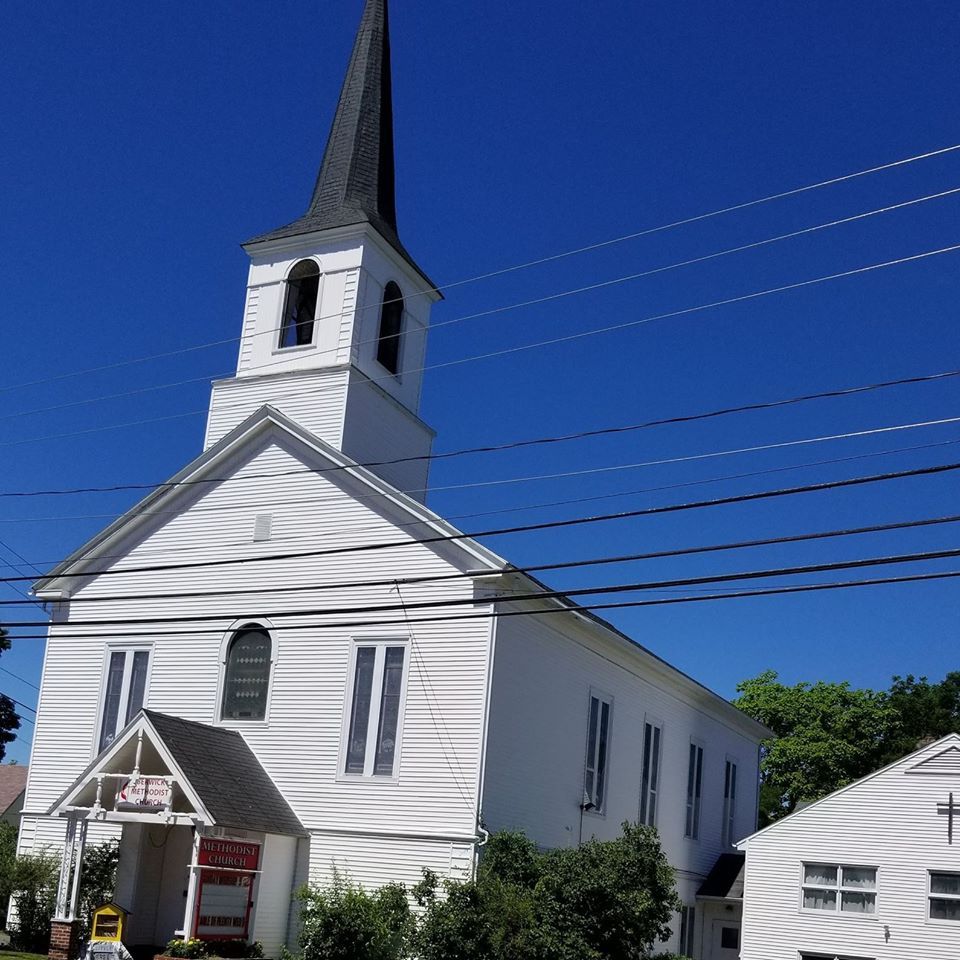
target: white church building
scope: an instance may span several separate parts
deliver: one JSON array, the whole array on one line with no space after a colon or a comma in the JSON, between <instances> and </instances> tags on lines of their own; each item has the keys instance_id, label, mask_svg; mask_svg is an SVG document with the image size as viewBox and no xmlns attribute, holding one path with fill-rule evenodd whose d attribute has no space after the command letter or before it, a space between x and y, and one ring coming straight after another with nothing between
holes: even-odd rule
<instances>
[{"instance_id":1,"label":"white church building","mask_svg":"<svg viewBox=\"0 0 960 960\"><path fill-rule=\"evenodd\" d=\"M386 0L367 1L313 196L303 217L243 244L251 260L236 375L213 386L203 451L196 459L42 578L34 591L52 610L19 843L19 851L64 850L51 957L71 960L80 852L85 844L120 839L116 900L129 909L128 947L161 947L174 936L261 941L269 958L297 935L293 892L303 881L326 884L336 870L363 885L417 882L424 867L451 878L468 878L489 830L521 829L546 848L618 836L624 819L657 827L685 904L668 947L705 960L738 956L740 901L734 894L697 895L718 861L757 826L758 745L769 731L632 639L527 575L436 515L424 504L433 431L417 415L430 310L440 295L398 239L395 211L390 61Z\"/></svg>"}]
</instances>

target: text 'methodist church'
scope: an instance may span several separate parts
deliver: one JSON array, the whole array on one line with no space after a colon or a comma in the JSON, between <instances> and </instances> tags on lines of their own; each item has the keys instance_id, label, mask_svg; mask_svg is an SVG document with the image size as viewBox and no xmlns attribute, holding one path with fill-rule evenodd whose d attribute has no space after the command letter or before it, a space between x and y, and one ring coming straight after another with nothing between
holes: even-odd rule
<instances>
[{"instance_id":1,"label":"text 'methodist church'","mask_svg":"<svg viewBox=\"0 0 960 960\"><path fill-rule=\"evenodd\" d=\"M552 593L424 506L433 433L418 415L427 326L437 291L397 236L387 0L367 0L312 198L304 216L243 245L251 260L236 376L214 383L202 454L44 577L34 587L52 611L20 838L20 851L64 850L50 955L69 960L75 935L81 850L114 837L121 851L115 900L129 911L123 940L132 950L161 947L173 937L260 941L271 958L297 937L295 890L302 882L329 883L335 872L365 886L417 882L424 867L450 878L469 878L489 830L521 829L546 848L617 836L624 819L656 826L674 868L683 905L670 946L710 960L718 929L726 945L739 927L740 901L735 885L706 882L719 861L729 874L734 843L755 828L758 746L767 730L609 624Z\"/></svg>"}]
</instances>

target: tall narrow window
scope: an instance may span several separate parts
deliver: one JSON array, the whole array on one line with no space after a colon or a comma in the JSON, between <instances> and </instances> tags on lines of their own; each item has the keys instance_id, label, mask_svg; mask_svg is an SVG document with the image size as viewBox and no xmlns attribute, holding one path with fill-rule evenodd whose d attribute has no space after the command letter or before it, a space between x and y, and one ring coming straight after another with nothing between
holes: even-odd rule
<instances>
[{"instance_id":1,"label":"tall narrow window","mask_svg":"<svg viewBox=\"0 0 960 960\"><path fill-rule=\"evenodd\" d=\"M737 764L727 759L725 766L723 809L723 830L722 843L724 847L733 845L736 841L736 824Z\"/></svg>"},{"instance_id":2,"label":"tall narrow window","mask_svg":"<svg viewBox=\"0 0 960 960\"><path fill-rule=\"evenodd\" d=\"M117 735L134 717L142 707L145 697L150 653L145 649L112 649L108 660L102 717L98 745L99 753L112 744Z\"/></svg>"},{"instance_id":3,"label":"tall narrow window","mask_svg":"<svg viewBox=\"0 0 960 960\"><path fill-rule=\"evenodd\" d=\"M279 347L286 348L309 345L313 342L314 327L319 287L320 273L317 263L312 260L304 260L297 263L292 269L287 279L284 309L280 332Z\"/></svg>"},{"instance_id":4,"label":"tall narrow window","mask_svg":"<svg viewBox=\"0 0 960 960\"><path fill-rule=\"evenodd\" d=\"M235 632L227 648L221 714L222 720L263 720L266 716L272 653L272 642L269 634L261 625L251 623L242 627Z\"/></svg>"},{"instance_id":5,"label":"tall narrow window","mask_svg":"<svg viewBox=\"0 0 960 960\"><path fill-rule=\"evenodd\" d=\"M354 657L348 731L345 749L344 770L346 774L380 777L393 777L396 773L400 725L401 704L404 687L406 660L406 647L387 643L357 644Z\"/></svg>"},{"instance_id":6,"label":"tall narrow window","mask_svg":"<svg viewBox=\"0 0 960 960\"><path fill-rule=\"evenodd\" d=\"M695 839L699 837L700 825L702 783L703 753L703 748L691 742L689 749L689 758L686 809L685 837Z\"/></svg>"},{"instance_id":7,"label":"tall narrow window","mask_svg":"<svg viewBox=\"0 0 960 960\"><path fill-rule=\"evenodd\" d=\"M377 351L377 361L390 372L395 375L399 372L400 348L404 307L402 293L398 285L391 281L386 285L381 312Z\"/></svg>"},{"instance_id":8,"label":"tall narrow window","mask_svg":"<svg viewBox=\"0 0 960 960\"><path fill-rule=\"evenodd\" d=\"M694 950L694 937L696 913L695 907L685 905L680 908L679 942L679 953L684 956L692 957Z\"/></svg>"},{"instance_id":9,"label":"tall narrow window","mask_svg":"<svg viewBox=\"0 0 960 960\"><path fill-rule=\"evenodd\" d=\"M641 823L653 827L656 821L659 786L662 728L656 724L648 722L644 726L643 750L641 784L640 813L639 818Z\"/></svg>"},{"instance_id":10,"label":"tall narrow window","mask_svg":"<svg viewBox=\"0 0 960 960\"><path fill-rule=\"evenodd\" d=\"M611 703L609 699L591 694L588 718L588 735L584 782L584 801L589 804L594 812L603 814L605 807L605 788L607 777Z\"/></svg>"}]
</instances>

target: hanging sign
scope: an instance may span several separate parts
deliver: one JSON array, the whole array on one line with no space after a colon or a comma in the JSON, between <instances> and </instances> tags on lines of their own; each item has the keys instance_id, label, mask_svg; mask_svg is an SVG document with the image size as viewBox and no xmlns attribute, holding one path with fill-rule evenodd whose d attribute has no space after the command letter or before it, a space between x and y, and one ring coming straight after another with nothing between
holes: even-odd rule
<instances>
[{"instance_id":1,"label":"hanging sign","mask_svg":"<svg viewBox=\"0 0 960 960\"><path fill-rule=\"evenodd\" d=\"M116 804L117 809L156 810L164 808L167 803L169 793L171 788L166 779L154 777L139 777L135 780L127 780L122 782L117 795Z\"/></svg>"}]
</instances>

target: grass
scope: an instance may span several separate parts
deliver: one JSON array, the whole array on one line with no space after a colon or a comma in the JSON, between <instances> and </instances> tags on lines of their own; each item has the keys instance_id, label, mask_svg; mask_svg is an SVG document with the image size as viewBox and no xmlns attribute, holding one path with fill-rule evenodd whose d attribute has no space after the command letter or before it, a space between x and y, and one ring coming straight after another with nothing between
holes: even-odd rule
<instances>
[{"instance_id":1,"label":"grass","mask_svg":"<svg viewBox=\"0 0 960 960\"><path fill-rule=\"evenodd\" d=\"M47 960L46 955L16 952L4 949L0 949L0 960Z\"/></svg>"}]
</instances>

